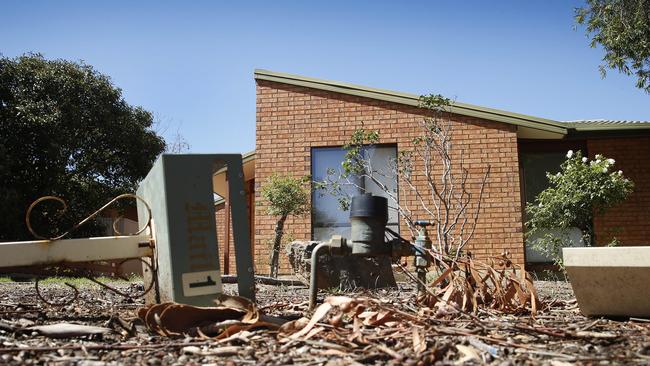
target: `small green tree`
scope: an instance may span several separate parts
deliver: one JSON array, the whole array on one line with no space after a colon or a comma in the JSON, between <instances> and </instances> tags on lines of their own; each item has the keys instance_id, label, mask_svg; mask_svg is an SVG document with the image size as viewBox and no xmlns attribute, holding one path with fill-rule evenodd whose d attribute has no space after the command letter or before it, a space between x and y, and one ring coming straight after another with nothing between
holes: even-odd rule
<instances>
[{"instance_id":1,"label":"small green tree","mask_svg":"<svg viewBox=\"0 0 650 366\"><path fill-rule=\"evenodd\" d=\"M284 226L287 218L291 215L301 215L305 213L309 210L309 190L305 188L305 184L309 181L309 177L295 178L295 177L273 174L265 185L261 189L262 196L269 202L268 211L269 215L278 216L275 229L275 233L270 264L270 273L272 277L277 277L279 264L279 256L282 238L284 233Z\"/></svg>"},{"instance_id":2,"label":"small green tree","mask_svg":"<svg viewBox=\"0 0 650 366\"><path fill-rule=\"evenodd\" d=\"M575 9L575 17L577 24L586 25L586 31L591 37L591 47L601 46L605 53L603 57L604 64L600 66L601 75L605 76L606 68L618 70L627 75L635 74L637 78L636 86L650 93L650 0L587 0L585 6Z\"/></svg>"},{"instance_id":3,"label":"small green tree","mask_svg":"<svg viewBox=\"0 0 650 366\"><path fill-rule=\"evenodd\" d=\"M538 237L532 246L553 258L556 264L562 267L562 259L560 248L570 245L568 230L572 227L576 227L581 230L583 241L587 246L595 245L596 241L593 223L594 215L601 214L611 207L623 202L632 191L633 183L623 175L622 170L614 171L613 167L615 163L614 159L609 159L601 155L597 155L591 161L579 152L568 151L566 161L562 163L560 172L556 174L547 174L550 186L537 196L534 203L527 203L526 211L529 218L526 223L527 237Z\"/></svg>"}]
</instances>

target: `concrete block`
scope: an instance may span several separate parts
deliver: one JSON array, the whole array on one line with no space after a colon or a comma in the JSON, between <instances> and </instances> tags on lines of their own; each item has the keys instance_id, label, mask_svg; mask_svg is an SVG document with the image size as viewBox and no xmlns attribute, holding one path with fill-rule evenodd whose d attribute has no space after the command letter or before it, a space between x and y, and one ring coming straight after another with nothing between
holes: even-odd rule
<instances>
[{"instance_id":1,"label":"concrete block","mask_svg":"<svg viewBox=\"0 0 650 366\"><path fill-rule=\"evenodd\" d=\"M637 247L600 247L578 248L563 248L564 263L575 295L582 314L590 316L650 317L650 246L641 246Z\"/></svg>"}]
</instances>

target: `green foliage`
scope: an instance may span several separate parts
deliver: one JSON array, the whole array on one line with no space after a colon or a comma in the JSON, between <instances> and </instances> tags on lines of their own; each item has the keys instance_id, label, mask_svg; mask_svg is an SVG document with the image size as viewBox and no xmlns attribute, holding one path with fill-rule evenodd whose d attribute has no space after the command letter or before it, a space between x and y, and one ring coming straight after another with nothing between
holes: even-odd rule
<instances>
[{"instance_id":1,"label":"green foliage","mask_svg":"<svg viewBox=\"0 0 650 366\"><path fill-rule=\"evenodd\" d=\"M594 214L601 214L611 207L624 201L632 191L633 183L623 175L622 170L614 171L613 167L616 162L601 155L596 155L594 160L583 157L580 151L576 152L568 151L567 160L562 163L560 172L556 174L547 174L550 186L538 195L534 203L528 203L526 209L529 219L526 223L527 236L539 237L534 244L537 249L551 256L557 264L561 265L561 257L560 248L569 245L568 238L568 228L577 227L582 231L583 239L586 245L595 245L595 239L593 225Z\"/></svg>"},{"instance_id":2,"label":"green foliage","mask_svg":"<svg viewBox=\"0 0 650 366\"><path fill-rule=\"evenodd\" d=\"M284 232L284 225L286 220L289 215L300 215L306 213L309 209L309 192L304 185L310 181L310 177L306 176L301 178L279 175L274 173L269 179L267 183L261 189L262 196L269 202L268 213L279 217L276 223L275 234L273 241L270 264L270 275L276 278L278 274L280 249Z\"/></svg>"},{"instance_id":3,"label":"green foliage","mask_svg":"<svg viewBox=\"0 0 650 366\"><path fill-rule=\"evenodd\" d=\"M427 109L435 113L447 112L451 104L451 99L444 96L440 94L429 94L420 96L419 101L419 107Z\"/></svg>"},{"instance_id":4,"label":"green foliage","mask_svg":"<svg viewBox=\"0 0 650 366\"><path fill-rule=\"evenodd\" d=\"M140 107L131 106L123 99L121 90L113 86L109 77L98 72L92 66L61 60L46 60L40 55L29 54L12 59L0 57L0 203L0 215L4 218L0 223L0 240L17 240L32 239L25 226L24 219L27 208L32 201L44 195L53 195L63 197L70 206L66 215L54 220L35 215L35 227L44 234L55 234L58 229L65 230L117 194L134 191L138 183L148 172L154 160L165 148L165 141L151 130L153 119L151 113ZM82 236L100 234L104 229L96 224L82 227L75 235Z\"/></svg>"},{"instance_id":5,"label":"green foliage","mask_svg":"<svg viewBox=\"0 0 650 366\"><path fill-rule=\"evenodd\" d=\"M261 191L262 196L269 202L268 213L275 216L301 215L308 211L309 207L309 191L305 188L305 184L309 181L309 177L295 178L295 177L273 174L262 188Z\"/></svg>"},{"instance_id":6,"label":"green foliage","mask_svg":"<svg viewBox=\"0 0 650 366\"><path fill-rule=\"evenodd\" d=\"M617 70L627 75L635 74L637 78L636 86L650 93L650 0L587 0L587 6L575 9L575 17L577 24L586 25L586 32L592 36L591 47L602 46L605 52L603 59L604 64L600 66L601 73L604 77L606 68Z\"/></svg>"},{"instance_id":7,"label":"green foliage","mask_svg":"<svg viewBox=\"0 0 650 366\"><path fill-rule=\"evenodd\" d=\"M364 153L363 147L369 145L375 145L379 140L379 135L378 131L369 131L361 128L354 131L349 141L345 144L343 148L346 152L342 165L344 178L351 176L359 175L365 172L365 167L366 157Z\"/></svg>"}]
</instances>

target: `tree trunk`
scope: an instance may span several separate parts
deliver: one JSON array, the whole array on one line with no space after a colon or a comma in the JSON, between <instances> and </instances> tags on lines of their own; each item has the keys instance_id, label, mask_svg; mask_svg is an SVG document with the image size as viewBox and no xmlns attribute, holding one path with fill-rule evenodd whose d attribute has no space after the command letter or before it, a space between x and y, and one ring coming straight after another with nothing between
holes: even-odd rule
<instances>
[{"instance_id":1,"label":"tree trunk","mask_svg":"<svg viewBox=\"0 0 650 366\"><path fill-rule=\"evenodd\" d=\"M279 257L281 246L281 240L282 240L284 224L287 218L287 215L282 215L276 224L275 231L275 236L273 245L272 252L270 267L270 273L271 277L277 278L278 273L279 261Z\"/></svg>"},{"instance_id":2,"label":"tree trunk","mask_svg":"<svg viewBox=\"0 0 650 366\"><path fill-rule=\"evenodd\" d=\"M595 227L593 223L594 218L591 219L591 224L587 224L585 231L586 231L588 236L589 236L589 243L585 243L587 247L588 246L597 246L596 238Z\"/></svg>"}]
</instances>

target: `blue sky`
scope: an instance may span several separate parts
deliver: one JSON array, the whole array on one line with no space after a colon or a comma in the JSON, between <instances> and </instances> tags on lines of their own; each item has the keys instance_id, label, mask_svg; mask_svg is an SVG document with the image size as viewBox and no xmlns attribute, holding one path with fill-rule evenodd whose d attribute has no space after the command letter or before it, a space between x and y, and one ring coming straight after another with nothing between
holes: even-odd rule
<instances>
[{"instance_id":1,"label":"blue sky","mask_svg":"<svg viewBox=\"0 0 650 366\"><path fill-rule=\"evenodd\" d=\"M85 61L111 77L115 85L123 89L126 100L154 112L166 137L170 137L178 130L190 144L192 152L246 152L255 148L255 99L254 68L260 68L419 94L440 93L464 102L559 120L597 118L650 120L650 96L634 87L634 79L611 71L605 79L600 78L598 67L602 54L599 49L591 49L582 29L573 30L573 9L580 1L394 1L272 1L250 2L186 1L40 1L4 0L0 9L0 53L11 58L26 52L40 52L46 57Z\"/></svg>"}]
</instances>

